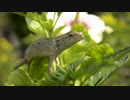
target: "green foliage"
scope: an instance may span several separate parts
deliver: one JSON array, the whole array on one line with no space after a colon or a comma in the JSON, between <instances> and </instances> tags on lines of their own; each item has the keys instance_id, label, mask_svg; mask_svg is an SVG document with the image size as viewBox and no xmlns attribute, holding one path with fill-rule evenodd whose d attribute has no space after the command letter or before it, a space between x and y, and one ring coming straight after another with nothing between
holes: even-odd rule
<instances>
[{"instance_id":1,"label":"green foliage","mask_svg":"<svg viewBox=\"0 0 130 100\"><path fill-rule=\"evenodd\" d=\"M45 58L36 58L36 60L34 59L31 64L32 65L28 65L30 66L29 70L29 74L33 81L36 81L46 76L47 76L47 72L48 64L47 65L48 61L47 57Z\"/></svg>"},{"instance_id":2,"label":"green foliage","mask_svg":"<svg viewBox=\"0 0 130 100\"><path fill-rule=\"evenodd\" d=\"M94 86L99 85L104 81L119 68L128 60L128 56L121 55L120 54L124 53L127 54L127 52L125 48L124 50L120 51L121 52L110 54L112 55L108 57L104 57L101 59L97 59L89 57L86 57L82 55L82 57L78 58L74 61L73 62L68 64L63 67L65 68L60 68L51 76L43 78L45 79L40 80L35 84L37 85L44 85L48 86L49 85L51 86L56 85L54 86L61 85L65 85L73 86L77 85L82 86ZM130 51L130 46L129 49ZM119 58L119 54L120 56ZM115 59L116 57L116 61ZM77 83L78 81L78 85Z\"/></svg>"},{"instance_id":3,"label":"green foliage","mask_svg":"<svg viewBox=\"0 0 130 100\"><path fill-rule=\"evenodd\" d=\"M32 86L33 84L33 83L30 78L27 74L26 71L24 71L20 69L19 69L15 71L10 74L10 76L9 76L7 81L5 85L6 85L9 86L7 85L12 86Z\"/></svg>"},{"instance_id":4,"label":"green foliage","mask_svg":"<svg viewBox=\"0 0 130 100\"><path fill-rule=\"evenodd\" d=\"M101 12L100 14L101 18L105 21L105 24L112 27L114 31L113 30L112 34L104 34L103 37L104 35L102 43L106 43L106 42L110 45L116 50L119 50L124 48L128 45L130 44L129 42L130 30L130 19L129 21L130 17L130 12ZM108 79L106 80L108 81L103 82L102 86L103 85L111 85L118 86L116 85L120 86L118 85L125 86L129 86L130 84L130 73L129 75L130 67L130 62L129 60L126 64L122 65L122 68L121 68L117 71Z\"/></svg>"},{"instance_id":5,"label":"green foliage","mask_svg":"<svg viewBox=\"0 0 130 100\"><path fill-rule=\"evenodd\" d=\"M128 58L127 54L130 52L130 47L127 47L123 49L116 52L115 51L109 44L102 44L98 45L93 42L90 37L85 26L81 24L73 24L72 29L70 30L75 31L82 32L83 36L84 34L84 39L80 42L76 44L72 47L66 50L58 57L59 63L54 63L53 66L53 74L49 76L48 75L47 71L48 65L48 57L34 59L29 65L28 63L29 69L30 70L26 70L24 67L25 65L17 70L13 72L11 72L9 77L5 84L7 86L13 85L16 86L68 86L98 86L100 85L117 70L124 64L127 62ZM54 13L58 15L58 16L55 21L47 18L47 12L42 12L44 13L39 14L35 12L29 12L25 14L21 13L15 13L24 16L28 27L30 31L34 32L35 34L44 36L48 37L57 36L57 34L60 34L60 31L66 26L59 26L58 28L54 29L56 23L59 17L62 13Z\"/></svg>"},{"instance_id":6,"label":"green foliage","mask_svg":"<svg viewBox=\"0 0 130 100\"><path fill-rule=\"evenodd\" d=\"M7 79L9 75L11 70L12 70L12 67L10 67L14 65L13 64L12 62L16 62L14 61L16 60L11 58L15 58L13 51L13 48L11 44L4 38L0 38L0 58L1 56L0 61L0 85L4 85L4 84Z\"/></svg>"}]
</instances>

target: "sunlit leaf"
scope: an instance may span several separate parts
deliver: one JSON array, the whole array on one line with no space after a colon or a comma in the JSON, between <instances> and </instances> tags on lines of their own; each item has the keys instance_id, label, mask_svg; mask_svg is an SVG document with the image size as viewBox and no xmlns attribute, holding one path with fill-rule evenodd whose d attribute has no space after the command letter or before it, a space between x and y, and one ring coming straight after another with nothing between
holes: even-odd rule
<instances>
[{"instance_id":1,"label":"sunlit leaf","mask_svg":"<svg viewBox=\"0 0 130 100\"><path fill-rule=\"evenodd\" d=\"M12 72L8 78L7 83L6 81L6 85L11 85L11 84L15 86L32 86L33 84L33 82L30 78L25 72L26 71L24 71L20 69L17 70L13 72Z\"/></svg>"},{"instance_id":2,"label":"sunlit leaf","mask_svg":"<svg viewBox=\"0 0 130 100\"><path fill-rule=\"evenodd\" d=\"M27 23L27 25L30 30L31 31L35 33L36 34L42 34L43 35L44 34L44 30L41 24L37 21L27 16L26 18L25 16L25 19Z\"/></svg>"},{"instance_id":3,"label":"sunlit leaf","mask_svg":"<svg viewBox=\"0 0 130 100\"><path fill-rule=\"evenodd\" d=\"M41 15L38 14L39 14L34 12L32 13L32 12L28 12L25 17L25 19L28 27L30 31L34 32L35 34L40 34L40 35L43 35L46 36L47 30L43 25L42 23L45 23L46 20L45 21L42 21L43 18L41 17ZM41 23L41 22L43 22Z\"/></svg>"},{"instance_id":4,"label":"sunlit leaf","mask_svg":"<svg viewBox=\"0 0 130 100\"><path fill-rule=\"evenodd\" d=\"M107 57L107 59L103 59L103 63L105 63L101 70L97 73L93 75L88 79L90 80L86 80L83 85L91 85L96 86L94 85L99 85L105 81L107 79L117 70L121 67L123 67L123 66L127 61L128 60L128 56L126 55L129 51L130 49L129 47L127 47L122 50L120 50L115 53L114 53ZM106 64L107 62L108 64L108 65Z\"/></svg>"},{"instance_id":5,"label":"sunlit leaf","mask_svg":"<svg viewBox=\"0 0 130 100\"><path fill-rule=\"evenodd\" d=\"M47 13L49 12L42 12L41 17L40 17L42 21L46 21L47 19Z\"/></svg>"},{"instance_id":6,"label":"sunlit leaf","mask_svg":"<svg viewBox=\"0 0 130 100\"><path fill-rule=\"evenodd\" d=\"M104 54L106 56L112 54L110 53L114 53L114 50L107 44L100 44L102 45L98 45L92 46L90 49L89 47L86 53L86 55L93 57L98 59L104 57Z\"/></svg>"},{"instance_id":7,"label":"sunlit leaf","mask_svg":"<svg viewBox=\"0 0 130 100\"><path fill-rule=\"evenodd\" d=\"M39 80L48 75L48 69L47 71L48 65L48 58L46 57L42 58L37 58L33 60L29 66L30 66L29 70L29 74L32 79L36 82L38 80Z\"/></svg>"},{"instance_id":8,"label":"sunlit leaf","mask_svg":"<svg viewBox=\"0 0 130 100\"><path fill-rule=\"evenodd\" d=\"M60 33L60 31L66 26L64 25L62 26L61 26L54 30L53 35L54 36L55 36Z\"/></svg>"}]
</instances>

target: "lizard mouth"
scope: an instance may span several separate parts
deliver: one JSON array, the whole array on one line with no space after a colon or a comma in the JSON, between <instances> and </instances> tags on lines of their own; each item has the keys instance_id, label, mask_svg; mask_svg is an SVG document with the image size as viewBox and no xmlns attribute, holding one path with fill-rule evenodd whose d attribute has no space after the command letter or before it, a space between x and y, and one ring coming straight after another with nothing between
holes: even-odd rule
<instances>
[{"instance_id":1,"label":"lizard mouth","mask_svg":"<svg viewBox=\"0 0 130 100\"><path fill-rule=\"evenodd\" d=\"M84 37L84 36L82 32L79 32L79 34L80 34L83 39Z\"/></svg>"},{"instance_id":2,"label":"lizard mouth","mask_svg":"<svg viewBox=\"0 0 130 100\"><path fill-rule=\"evenodd\" d=\"M85 37L84 36L82 32L80 32L78 33L81 40Z\"/></svg>"}]
</instances>

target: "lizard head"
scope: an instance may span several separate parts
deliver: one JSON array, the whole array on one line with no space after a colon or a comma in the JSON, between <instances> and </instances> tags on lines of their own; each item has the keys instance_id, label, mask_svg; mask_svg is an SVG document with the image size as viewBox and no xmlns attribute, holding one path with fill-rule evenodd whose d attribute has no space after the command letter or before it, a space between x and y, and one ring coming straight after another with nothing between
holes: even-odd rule
<instances>
[{"instance_id":1,"label":"lizard head","mask_svg":"<svg viewBox=\"0 0 130 100\"><path fill-rule=\"evenodd\" d=\"M55 40L55 47L57 54L61 53L62 51L72 46L76 43L83 39L83 35L78 33L79 32L75 32L71 31L67 33L57 37L53 40Z\"/></svg>"},{"instance_id":2,"label":"lizard head","mask_svg":"<svg viewBox=\"0 0 130 100\"><path fill-rule=\"evenodd\" d=\"M68 38L71 42L77 42L83 39L83 35L78 33L79 32L75 32L71 31L66 34Z\"/></svg>"},{"instance_id":3,"label":"lizard head","mask_svg":"<svg viewBox=\"0 0 130 100\"><path fill-rule=\"evenodd\" d=\"M83 35L78 33L79 32L75 32L71 31L63 35L63 37L62 42L63 40L66 41L62 43L63 48L66 49L70 47L76 43L83 39Z\"/></svg>"},{"instance_id":4,"label":"lizard head","mask_svg":"<svg viewBox=\"0 0 130 100\"><path fill-rule=\"evenodd\" d=\"M71 32L69 32L64 35L66 35L65 39L66 37L66 41L68 41L68 44L72 44L72 45L78 42L83 39L83 35L77 32L69 31Z\"/></svg>"}]
</instances>

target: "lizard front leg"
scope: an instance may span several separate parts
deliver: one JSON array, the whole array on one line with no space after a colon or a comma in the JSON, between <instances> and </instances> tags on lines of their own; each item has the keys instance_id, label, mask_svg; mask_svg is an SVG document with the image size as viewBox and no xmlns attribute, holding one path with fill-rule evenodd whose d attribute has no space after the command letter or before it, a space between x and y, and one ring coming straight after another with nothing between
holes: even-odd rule
<instances>
[{"instance_id":1,"label":"lizard front leg","mask_svg":"<svg viewBox=\"0 0 130 100\"><path fill-rule=\"evenodd\" d=\"M51 75L52 71L52 65L55 58L54 54L53 56L52 54L50 57L49 55L49 59L48 70L48 74Z\"/></svg>"},{"instance_id":2,"label":"lizard front leg","mask_svg":"<svg viewBox=\"0 0 130 100\"><path fill-rule=\"evenodd\" d=\"M19 69L18 68L28 62L27 61L24 57L24 59L22 59L20 63L15 66L13 70Z\"/></svg>"}]
</instances>

